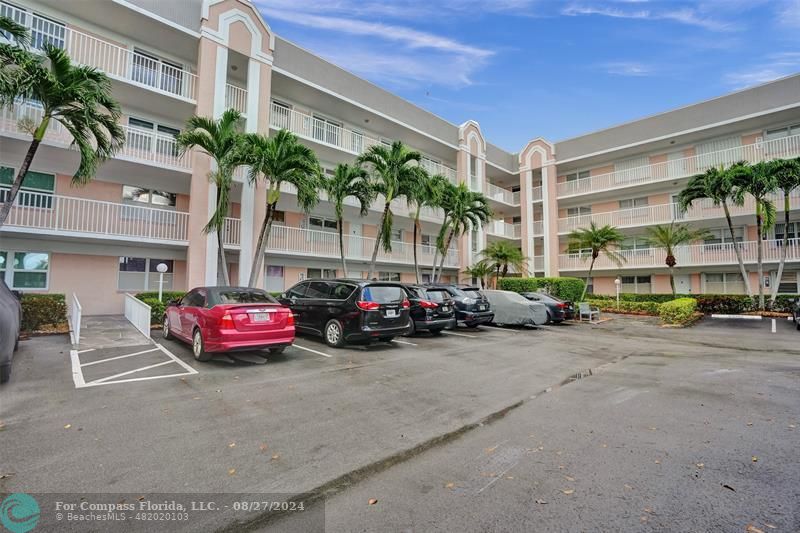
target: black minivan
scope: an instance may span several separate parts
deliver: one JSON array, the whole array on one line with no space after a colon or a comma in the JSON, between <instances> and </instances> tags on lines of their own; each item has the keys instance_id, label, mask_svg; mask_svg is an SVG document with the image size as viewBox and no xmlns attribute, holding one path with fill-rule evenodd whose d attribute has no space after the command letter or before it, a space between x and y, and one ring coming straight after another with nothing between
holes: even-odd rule
<instances>
[{"instance_id":1,"label":"black minivan","mask_svg":"<svg viewBox=\"0 0 800 533\"><path fill-rule=\"evenodd\" d=\"M289 289L278 298L280 303L291 308L295 318L295 327L297 332L321 336L330 347L341 347L348 343L368 343L374 341L390 342L395 336L407 333L409 325L409 311L410 303L402 286L398 283L347 279L311 279L300 282Z\"/></svg>"}]
</instances>

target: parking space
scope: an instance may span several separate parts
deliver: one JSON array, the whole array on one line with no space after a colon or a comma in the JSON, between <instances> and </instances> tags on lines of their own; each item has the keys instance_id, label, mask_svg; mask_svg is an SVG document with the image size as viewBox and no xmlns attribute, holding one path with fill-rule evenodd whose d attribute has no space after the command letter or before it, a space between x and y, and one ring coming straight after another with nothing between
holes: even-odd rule
<instances>
[{"instance_id":1,"label":"parking space","mask_svg":"<svg viewBox=\"0 0 800 533\"><path fill-rule=\"evenodd\" d=\"M753 332L757 334L774 334L779 336L792 335L797 335L796 326L790 317L758 317L754 316L750 318L739 317L735 318L707 318L700 322L695 328L700 331L707 330L711 331L723 329L728 329L742 331Z\"/></svg>"},{"instance_id":2,"label":"parking space","mask_svg":"<svg viewBox=\"0 0 800 533\"><path fill-rule=\"evenodd\" d=\"M82 388L138 382L197 374L196 370L163 346L156 343L106 348L90 348L70 351L70 359L72 370L72 376L75 388Z\"/></svg>"}]
</instances>

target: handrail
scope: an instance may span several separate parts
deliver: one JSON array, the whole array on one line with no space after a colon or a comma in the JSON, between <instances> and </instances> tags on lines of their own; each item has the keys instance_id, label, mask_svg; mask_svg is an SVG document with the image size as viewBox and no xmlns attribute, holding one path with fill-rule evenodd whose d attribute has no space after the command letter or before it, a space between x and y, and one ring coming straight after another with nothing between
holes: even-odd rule
<instances>
[{"instance_id":1,"label":"handrail","mask_svg":"<svg viewBox=\"0 0 800 533\"><path fill-rule=\"evenodd\" d=\"M129 293L125 293L124 310L124 316L136 329L150 340L151 314L151 306L138 299Z\"/></svg>"},{"instance_id":2,"label":"handrail","mask_svg":"<svg viewBox=\"0 0 800 533\"><path fill-rule=\"evenodd\" d=\"M80 343L82 312L82 307L77 296L73 291L72 295L70 309L69 320L71 331L71 343L77 347Z\"/></svg>"}]
</instances>

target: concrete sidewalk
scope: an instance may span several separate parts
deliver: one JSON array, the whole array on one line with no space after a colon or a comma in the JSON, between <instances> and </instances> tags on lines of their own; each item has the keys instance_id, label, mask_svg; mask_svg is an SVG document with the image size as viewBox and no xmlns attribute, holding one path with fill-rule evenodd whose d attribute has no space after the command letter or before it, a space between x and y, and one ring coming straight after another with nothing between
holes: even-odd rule
<instances>
[{"instance_id":1,"label":"concrete sidewalk","mask_svg":"<svg viewBox=\"0 0 800 533\"><path fill-rule=\"evenodd\" d=\"M149 339L141 333L122 315L98 315L82 317L80 343L77 350L112 348L127 346L135 346L148 343Z\"/></svg>"}]
</instances>

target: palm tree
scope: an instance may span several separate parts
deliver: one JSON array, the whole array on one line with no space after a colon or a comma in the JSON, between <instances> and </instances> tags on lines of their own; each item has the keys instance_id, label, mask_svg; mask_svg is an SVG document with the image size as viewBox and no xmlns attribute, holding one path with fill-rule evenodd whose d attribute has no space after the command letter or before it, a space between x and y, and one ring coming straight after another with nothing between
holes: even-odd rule
<instances>
[{"instance_id":1,"label":"palm tree","mask_svg":"<svg viewBox=\"0 0 800 533\"><path fill-rule=\"evenodd\" d=\"M731 179L734 186L734 196L738 203L743 204L747 194L751 195L755 201L755 209L757 232L757 252L759 295L759 310L765 310L765 304L763 270L763 243L764 233L775 224L776 209L769 196L777 187L777 183L772 171L772 164L768 162L759 162L751 165L743 162L731 167Z\"/></svg>"},{"instance_id":2,"label":"palm tree","mask_svg":"<svg viewBox=\"0 0 800 533\"><path fill-rule=\"evenodd\" d=\"M400 141L396 141L389 147L380 144L372 146L357 159L358 165L366 165L370 167L373 186L376 193L382 195L384 199L384 207L379 224L367 278L371 279L375 269L379 246L383 246L384 251L391 252L392 218L391 201L402 195L407 182L416 179L418 173L416 165L420 162L422 155L418 152L410 149Z\"/></svg>"},{"instance_id":3,"label":"palm tree","mask_svg":"<svg viewBox=\"0 0 800 533\"><path fill-rule=\"evenodd\" d=\"M494 267L484 260L482 260L469 267L467 267L461 272L470 279L478 278L482 289L486 288L488 278L494 274Z\"/></svg>"},{"instance_id":4,"label":"palm tree","mask_svg":"<svg viewBox=\"0 0 800 533\"><path fill-rule=\"evenodd\" d=\"M667 225L660 225L646 229L648 235L647 242L652 246L658 248L664 248L666 253L665 264L669 267L671 291L674 298L676 294L674 276L674 269L677 263L675 256L675 251L677 247L694 241L703 239L709 237L709 231L702 229L693 229L686 224L679 224L675 225L674 221Z\"/></svg>"},{"instance_id":5,"label":"palm tree","mask_svg":"<svg viewBox=\"0 0 800 533\"><path fill-rule=\"evenodd\" d=\"M416 167L417 177L413 180L406 180L402 191L407 200L409 207L414 206L414 224L412 245L416 282L420 283L421 278L418 260L418 240L421 233L420 213L423 207L440 207L448 181L443 175L430 175L421 167Z\"/></svg>"},{"instance_id":6,"label":"palm tree","mask_svg":"<svg viewBox=\"0 0 800 533\"><path fill-rule=\"evenodd\" d=\"M573 253L591 250L591 261L585 286L580 301L584 300L592 275L593 268L596 260L601 253L619 266L625 261L624 257L615 251L621 244L625 237L617 228L609 225L599 227L592 221L589 227L575 230L568 235L568 251Z\"/></svg>"},{"instance_id":7,"label":"palm tree","mask_svg":"<svg viewBox=\"0 0 800 533\"><path fill-rule=\"evenodd\" d=\"M215 209L209 221L203 229L205 233L215 232L217 237L219 260L221 264L223 282L226 286L230 284L223 241L223 234L225 219L228 214L230 203L230 191L232 186L234 170L242 164L241 144L243 136L239 125L240 113L233 109L227 109L218 120L200 116L192 116L187 122L186 129L179 134L176 139L181 156L193 148L198 148L214 161L215 167L209 174L209 179L216 187L217 193Z\"/></svg>"},{"instance_id":8,"label":"palm tree","mask_svg":"<svg viewBox=\"0 0 800 533\"><path fill-rule=\"evenodd\" d=\"M771 163L771 173L773 174L777 187L783 192L784 200L784 237L782 254L776 279L772 292L770 300L770 307L774 307L782 277L788 250L790 214L790 194L795 189L800 188L800 158L786 160L776 160Z\"/></svg>"},{"instance_id":9,"label":"palm tree","mask_svg":"<svg viewBox=\"0 0 800 533\"><path fill-rule=\"evenodd\" d=\"M10 76L19 82L0 82L0 105L13 105L13 101L22 94L35 99L41 108L40 116L23 119L19 124L32 135L32 140L0 212L0 228L4 224L42 141L51 123L55 122L64 127L73 137L72 145L78 149L80 161L72 180L73 185L85 185L93 178L99 165L108 158L113 156L125 141L124 131L119 124L121 113L120 106L112 96L111 80L105 74L93 68L73 65L65 50L48 45L44 46L44 54L18 63L12 58L12 63L21 73ZM0 51L0 62L5 70L11 47L6 45Z\"/></svg>"},{"instance_id":10,"label":"palm tree","mask_svg":"<svg viewBox=\"0 0 800 533\"><path fill-rule=\"evenodd\" d=\"M338 228L340 252L344 277L349 277L346 261L343 233L343 212L345 199L352 196L359 204L361 217L366 216L374 199L375 194L366 171L360 167L346 164L338 164L333 176L323 181L322 187L327 193L328 200L333 206Z\"/></svg>"},{"instance_id":11,"label":"palm tree","mask_svg":"<svg viewBox=\"0 0 800 533\"><path fill-rule=\"evenodd\" d=\"M0 31L9 37L9 42L0 42L0 106L5 106L13 104L14 100L25 95L27 86L34 78L29 74L35 71L40 62L40 58L36 54L29 52L27 48L30 43L30 36L27 28L8 17L0 16Z\"/></svg>"},{"instance_id":12,"label":"palm tree","mask_svg":"<svg viewBox=\"0 0 800 533\"><path fill-rule=\"evenodd\" d=\"M319 201L318 193L321 186L321 171L318 159L312 150L299 142L298 138L292 133L286 130L281 130L272 137L255 133L243 136L241 148L243 161L250 167L249 180L254 183L261 179L265 183L267 190L267 202L265 218L262 222L250 272L248 286L255 287L261 270L275 212L281 194L280 187L285 181L296 188L297 203L304 212L310 211Z\"/></svg>"},{"instance_id":13,"label":"palm tree","mask_svg":"<svg viewBox=\"0 0 800 533\"><path fill-rule=\"evenodd\" d=\"M728 204L729 199L737 204L734 194L731 170L721 166L709 168L706 172L691 177L684 188L679 194L678 204L681 210L687 210L695 200L710 199L714 206L722 206L726 219L732 244L739 266L741 275L745 284L746 291L752 299L753 294L748 274L744 265L740 244L736 238Z\"/></svg>"},{"instance_id":14,"label":"palm tree","mask_svg":"<svg viewBox=\"0 0 800 533\"><path fill-rule=\"evenodd\" d=\"M496 241L489 244L485 249L480 252L486 263L494 267L496 271L495 280L506 277L510 266L518 272L522 273L527 271L527 264L528 258L524 256L521 250L506 241Z\"/></svg>"},{"instance_id":15,"label":"palm tree","mask_svg":"<svg viewBox=\"0 0 800 533\"><path fill-rule=\"evenodd\" d=\"M476 192L470 191L466 184L462 183L457 186L448 183L441 205L445 213L444 221L437 238L437 247L442 255L439 266L438 275L434 264L433 280L438 281L441 277L446 256L453 238L480 227L491 219L492 212L484 195Z\"/></svg>"}]
</instances>

